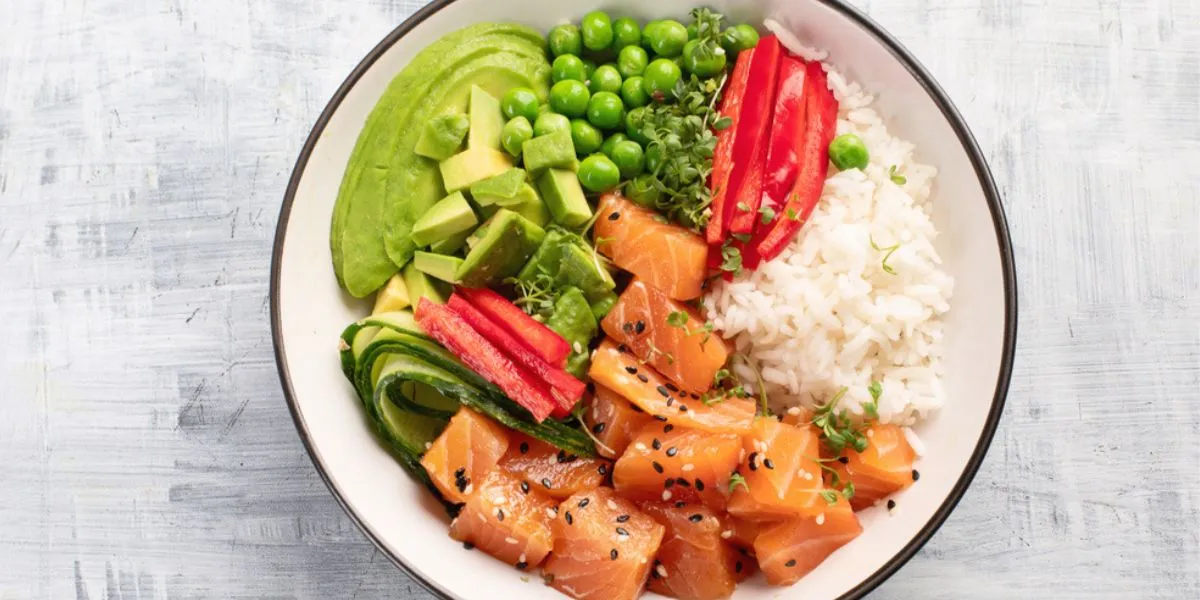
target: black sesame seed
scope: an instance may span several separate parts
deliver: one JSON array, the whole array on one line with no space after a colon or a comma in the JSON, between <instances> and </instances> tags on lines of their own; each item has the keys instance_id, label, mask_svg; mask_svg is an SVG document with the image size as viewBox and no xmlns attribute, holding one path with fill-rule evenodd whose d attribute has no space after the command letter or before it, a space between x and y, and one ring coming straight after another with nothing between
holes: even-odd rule
<instances>
[{"instance_id":1,"label":"black sesame seed","mask_svg":"<svg viewBox=\"0 0 1200 600\"><path fill-rule=\"evenodd\" d=\"M678 451L676 447L671 447L666 450L666 454L668 457L672 457L676 456Z\"/></svg>"},{"instance_id":2,"label":"black sesame seed","mask_svg":"<svg viewBox=\"0 0 1200 600\"><path fill-rule=\"evenodd\" d=\"M674 398L668 397L666 403L667 407L671 407L672 406L674 402Z\"/></svg>"},{"instance_id":3,"label":"black sesame seed","mask_svg":"<svg viewBox=\"0 0 1200 600\"><path fill-rule=\"evenodd\" d=\"M648 378L646 375L639 373L638 375L637 373L637 378L643 383L648 383Z\"/></svg>"},{"instance_id":4,"label":"black sesame seed","mask_svg":"<svg viewBox=\"0 0 1200 600\"><path fill-rule=\"evenodd\" d=\"M623 353L627 353L628 349L626 345L622 344L619 344L617 348L618 352Z\"/></svg>"},{"instance_id":5,"label":"black sesame seed","mask_svg":"<svg viewBox=\"0 0 1200 600\"><path fill-rule=\"evenodd\" d=\"M637 367L631 366L626 366L625 369L629 374L636 374L638 371Z\"/></svg>"},{"instance_id":6,"label":"black sesame seed","mask_svg":"<svg viewBox=\"0 0 1200 600\"><path fill-rule=\"evenodd\" d=\"M670 395L668 391L664 386L660 385L659 384L656 389L660 395L670 399Z\"/></svg>"},{"instance_id":7,"label":"black sesame seed","mask_svg":"<svg viewBox=\"0 0 1200 600\"><path fill-rule=\"evenodd\" d=\"M640 334L644 332L646 327L644 322L640 320L635 323L635 333Z\"/></svg>"},{"instance_id":8,"label":"black sesame seed","mask_svg":"<svg viewBox=\"0 0 1200 600\"><path fill-rule=\"evenodd\" d=\"M690 483L688 480L681 478L680 477L677 481L677 485L687 488L690 487Z\"/></svg>"},{"instance_id":9,"label":"black sesame seed","mask_svg":"<svg viewBox=\"0 0 1200 600\"><path fill-rule=\"evenodd\" d=\"M526 494L529 494L530 490L530 486L529 486L528 482L522 481L520 485L522 492Z\"/></svg>"},{"instance_id":10,"label":"black sesame seed","mask_svg":"<svg viewBox=\"0 0 1200 600\"><path fill-rule=\"evenodd\" d=\"M560 450L557 454L557 462L562 463L567 462L567 456L564 450Z\"/></svg>"},{"instance_id":11,"label":"black sesame seed","mask_svg":"<svg viewBox=\"0 0 1200 600\"><path fill-rule=\"evenodd\" d=\"M660 450L662 446L662 444L660 440L656 438L652 440L652 446L654 450Z\"/></svg>"},{"instance_id":12,"label":"black sesame seed","mask_svg":"<svg viewBox=\"0 0 1200 600\"><path fill-rule=\"evenodd\" d=\"M635 404L630 404L630 408L636 412L639 413L644 413L645 411L639 406ZM645 377L640 375L639 374L639 379L643 377Z\"/></svg>"},{"instance_id":13,"label":"black sesame seed","mask_svg":"<svg viewBox=\"0 0 1200 600\"><path fill-rule=\"evenodd\" d=\"M565 520L568 525L572 525L573 523L573 518L570 512L568 511L563 514L565 515L564 516Z\"/></svg>"},{"instance_id":14,"label":"black sesame seed","mask_svg":"<svg viewBox=\"0 0 1200 600\"><path fill-rule=\"evenodd\" d=\"M542 478L541 483L546 489L550 489L552 488L552 484L550 479L548 478Z\"/></svg>"},{"instance_id":15,"label":"black sesame seed","mask_svg":"<svg viewBox=\"0 0 1200 600\"><path fill-rule=\"evenodd\" d=\"M603 433L606 427L606 423L602 422L598 422L593 426L592 430L594 434L598 435Z\"/></svg>"},{"instance_id":16,"label":"black sesame seed","mask_svg":"<svg viewBox=\"0 0 1200 600\"><path fill-rule=\"evenodd\" d=\"M600 464L597 469L599 474L602 476L604 476L608 474L607 464Z\"/></svg>"},{"instance_id":17,"label":"black sesame seed","mask_svg":"<svg viewBox=\"0 0 1200 600\"><path fill-rule=\"evenodd\" d=\"M696 400L700 400L700 396L694 393L691 393L690 395L691 399Z\"/></svg>"},{"instance_id":18,"label":"black sesame seed","mask_svg":"<svg viewBox=\"0 0 1200 600\"><path fill-rule=\"evenodd\" d=\"M524 570L528 567L528 563L523 561L521 562L516 563L515 567L519 570Z\"/></svg>"},{"instance_id":19,"label":"black sesame seed","mask_svg":"<svg viewBox=\"0 0 1200 600\"><path fill-rule=\"evenodd\" d=\"M610 559L614 561L617 560L618 556L618 550L614 548L610 552Z\"/></svg>"},{"instance_id":20,"label":"black sesame seed","mask_svg":"<svg viewBox=\"0 0 1200 600\"><path fill-rule=\"evenodd\" d=\"M848 464L848 457L844 456L840 456L839 458L838 456L838 462L842 464Z\"/></svg>"},{"instance_id":21,"label":"black sesame seed","mask_svg":"<svg viewBox=\"0 0 1200 600\"><path fill-rule=\"evenodd\" d=\"M460 478L455 480L455 485L459 492L465 493L466 488L470 483L469 479L465 478Z\"/></svg>"},{"instance_id":22,"label":"black sesame seed","mask_svg":"<svg viewBox=\"0 0 1200 600\"><path fill-rule=\"evenodd\" d=\"M464 478L465 474L465 468L461 467L455 471L454 476L456 479L460 479Z\"/></svg>"},{"instance_id":23,"label":"black sesame seed","mask_svg":"<svg viewBox=\"0 0 1200 600\"><path fill-rule=\"evenodd\" d=\"M652 465L655 471L660 474L664 473L664 469L662 465L656 461L655 460L652 464Z\"/></svg>"},{"instance_id":24,"label":"black sesame seed","mask_svg":"<svg viewBox=\"0 0 1200 600\"><path fill-rule=\"evenodd\" d=\"M654 418L660 421L665 422L668 420L666 416L660 415L655 415Z\"/></svg>"},{"instance_id":25,"label":"black sesame seed","mask_svg":"<svg viewBox=\"0 0 1200 600\"><path fill-rule=\"evenodd\" d=\"M594 382L588 382L585 387L586 391L589 393L594 393L595 391L595 386Z\"/></svg>"},{"instance_id":26,"label":"black sesame seed","mask_svg":"<svg viewBox=\"0 0 1200 600\"><path fill-rule=\"evenodd\" d=\"M685 413L689 410L687 406L683 404L680 404L678 408L679 411Z\"/></svg>"},{"instance_id":27,"label":"black sesame seed","mask_svg":"<svg viewBox=\"0 0 1200 600\"><path fill-rule=\"evenodd\" d=\"M585 498L579 501L578 506L580 509L584 508L590 504L590 500L589 498Z\"/></svg>"},{"instance_id":28,"label":"black sesame seed","mask_svg":"<svg viewBox=\"0 0 1200 600\"><path fill-rule=\"evenodd\" d=\"M704 491L705 485L701 479L697 478L694 483L696 491Z\"/></svg>"},{"instance_id":29,"label":"black sesame seed","mask_svg":"<svg viewBox=\"0 0 1200 600\"><path fill-rule=\"evenodd\" d=\"M763 461L763 464L767 469L772 470L774 469L774 465L773 461L769 458L765 458Z\"/></svg>"},{"instance_id":30,"label":"black sesame seed","mask_svg":"<svg viewBox=\"0 0 1200 600\"><path fill-rule=\"evenodd\" d=\"M476 547L475 546L472 542L468 541L463 543L463 545L464 549L468 550L472 550Z\"/></svg>"},{"instance_id":31,"label":"black sesame seed","mask_svg":"<svg viewBox=\"0 0 1200 600\"><path fill-rule=\"evenodd\" d=\"M894 509L896 505L895 501L891 499L890 498L887 502L887 509L890 510Z\"/></svg>"},{"instance_id":32,"label":"black sesame seed","mask_svg":"<svg viewBox=\"0 0 1200 600\"><path fill-rule=\"evenodd\" d=\"M742 561L738 560L735 564L735 572L740 574L743 570L743 565Z\"/></svg>"},{"instance_id":33,"label":"black sesame seed","mask_svg":"<svg viewBox=\"0 0 1200 600\"><path fill-rule=\"evenodd\" d=\"M520 445L519 449L521 454L526 454L529 450L529 444L526 442L522 442Z\"/></svg>"},{"instance_id":34,"label":"black sesame seed","mask_svg":"<svg viewBox=\"0 0 1200 600\"><path fill-rule=\"evenodd\" d=\"M785 566L790 568L791 567L795 567L797 563L796 559L792 559L786 562Z\"/></svg>"},{"instance_id":35,"label":"black sesame seed","mask_svg":"<svg viewBox=\"0 0 1200 600\"><path fill-rule=\"evenodd\" d=\"M616 518L616 522L620 523L624 523L630 520L630 515L626 514L622 514Z\"/></svg>"},{"instance_id":36,"label":"black sesame seed","mask_svg":"<svg viewBox=\"0 0 1200 600\"><path fill-rule=\"evenodd\" d=\"M629 322L627 322L622 325L622 330L626 333L631 333L633 330L633 324Z\"/></svg>"},{"instance_id":37,"label":"black sesame seed","mask_svg":"<svg viewBox=\"0 0 1200 600\"><path fill-rule=\"evenodd\" d=\"M678 393L678 397L682 399L686 399L688 395L687 392L680 390Z\"/></svg>"},{"instance_id":38,"label":"black sesame seed","mask_svg":"<svg viewBox=\"0 0 1200 600\"><path fill-rule=\"evenodd\" d=\"M666 386L670 391L674 392L678 392L679 388L671 383L667 383Z\"/></svg>"},{"instance_id":39,"label":"black sesame seed","mask_svg":"<svg viewBox=\"0 0 1200 600\"><path fill-rule=\"evenodd\" d=\"M703 519L703 515L698 513L692 515L688 518L690 522L695 523L700 523Z\"/></svg>"},{"instance_id":40,"label":"black sesame seed","mask_svg":"<svg viewBox=\"0 0 1200 600\"><path fill-rule=\"evenodd\" d=\"M499 521L503 521L505 517L505 512L501 509L497 509L497 520Z\"/></svg>"},{"instance_id":41,"label":"black sesame seed","mask_svg":"<svg viewBox=\"0 0 1200 600\"><path fill-rule=\"evenodd\" d=\"M919 472L918 471L914 469L912 472L912 480L915 481L919 480L920 476Z\"/></svg>"},{"instance_id":42,"label":"black sesame seed","mask_svg":"<svg viewBox=\"0 0 1200 600\"><path fill-rule=\"evenodd\" d=\"M677 501L675 504L675 508L682 508L686 507L687 503L684 501Z\"/></svg>"},{"instance_id":43,"label":"black sesame seed","mask_svg":"<svg viewBox=\"0 0 1200 600\"><path fill-rule=\"evenodd\" d=\"M621 527L616 527L618 528L615 528L616 533L621 536L629 537L630 535L628 531Z\"/></svg>"},{"instance_id":44,"label":"black sesame seed","mask_svg":"<svg viewBox=\"0 0 1200 600\"><path fill-rule=\"evenodd\" d=\"M665 489L669 489L675 485L676 481L674 478L667 478L664 483L664 487Z\"/></svg>"},{"instance_id":45,"label":"black sesame seed","mask_svg":"<svg viewBox=\"0 0 1200 600\"><path fill-rule=\"evenodd\" d=\"M751 471L756 471L758 469L756 460L758 453L753 451L748 457L748 461L749 467Z\"/></svg>"},{"instance_id":46,"label":"black sesame seed","mask_svg":"<svg viewBox=\"0 0 1200 600\"><path fill-rule=\"evenodd\" d=\"M664 427L664 433L668 433L674 429L674 426L671 424L669 424Z\"/></svg>"},{"instance_id":47,"label":"black sesame seed","mask_svg":"<svg viewBox=\"0 0 1200 600\"><path fill-rule=\"evenodd\" d=\"M613 221L614 221L618 220L620 216L620 212L613 212L608 216L608 220Z\"/></svg>"}]
</instances>

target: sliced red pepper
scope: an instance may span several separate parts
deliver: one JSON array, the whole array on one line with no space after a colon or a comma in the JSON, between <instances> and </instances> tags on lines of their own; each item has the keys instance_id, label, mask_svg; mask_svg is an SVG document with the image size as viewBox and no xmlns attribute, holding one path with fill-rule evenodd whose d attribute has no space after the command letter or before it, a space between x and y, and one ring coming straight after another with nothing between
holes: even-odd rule
<instances>
[{"instance_id":1,"label":"sliced red pepper","mask_svg":"<svg viewBox=\"0 0 1200 600\"><path fill-rule=\"evenodd\" d=\"M733 196L728 193L728 180L734 165L733 158L733 151L743 107L754 49L740 52L725 90L719 109L721 116L731 119L731 125L717 133L717 142L714 152L710 188L713 194L710 219L706 232L706 241L711 246L719 245L725 238L729 219L727 200ZM719 263L709 266L715 268Z\"/></svg>"},{"instance_id":2,"label":"sliced red pepper","mask_svg":"<svg viewBox=\"0 0 1200 600\"><path fill-rule=\"evenodd\" d=\"M819 61L807 64L806 103L806 128L799 163L798 177L786 204L765 236L757 245L757 253L766 261L772 260L783 252L811 214L820 198L828 172L829 161L828 148L835 135L838 106L836 99L828 88L827 77Z\"/></svg>"},{"instance_id":3,"label":"sliced red pepper","mask_svg":"<svg viewBox=\"0 0 1200 600\"><path fill-rule=\"evenodd\" d=\"M553 398L563 414L569 413L585 392L585 384L564 370L551 365L500 325L494 322L457 293L451 296L448 306L467 322L473 329L498 348L515 362L549 384Z\"/></svg>"},{"instance_id":4,"label":"sliced red pepper","mask_svg":"<svg viewBox=\"0 0 1200 600\"><path fill-rule=\"evenodd\" d=\"M753 230L761 200L764 169L767 160L773 113L782 53L782 47L774 35L762 39L756 49L750 69L748 86L733 152L734 166L729 179L729 190L734 196L725 202L733 204L729 207L729 234L750 234Z\"/></svg>"},{"instance_id":5,"label":"sliced red pepper","mask_svg":"<svg viewBox=\"0 0 1200 600\"><path fill-rule=\"evenodd\" d=\"M431 302L423 298L418 305L415 315L419 325L431 336L469 367L481 376L496 385L515 402L529 411L536 421L540 423L559 408L553 399L545 382L538 380L525 369L515 364L490 342L477 332L461 317L449 307Z\"/></svg>"},{"instance_id":6,"label":"sliced red pepper","mask_svg":"<svg viewBox=\"0 0 1200 600\"><path fill-rule=\"evenodd\" d=\"M543 360L556 367L563 367L571 349L570 345L562 336L535 320L514 304L499 294L489 289L483 288L478 289L458 288L456 291L493 322L501 325L530 349L537 353Z\"/></svg>"}]
</instances>

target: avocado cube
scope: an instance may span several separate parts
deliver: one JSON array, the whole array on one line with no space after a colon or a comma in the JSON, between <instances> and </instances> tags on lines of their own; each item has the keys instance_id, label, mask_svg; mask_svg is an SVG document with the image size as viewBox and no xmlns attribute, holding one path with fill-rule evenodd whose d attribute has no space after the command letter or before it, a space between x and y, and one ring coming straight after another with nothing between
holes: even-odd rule
<instances>
[{"instance_id":1,"label":"avocado cube","mask_svg":"<svg viewBox=\"0 0 1200 600\"><path fill-rule=\"evenodd\" d=\"M474 236L467 241L471 249L457 273L458 280L465 286L475 288L493 285L517 274L545 239L545 231L539 226L513 211L506 209L499 209L483 228L485 233L478 237Z\"/></svg>"},{"instance_id":2,"label":"avocado cube","mask_svg":"<svg viewBox=\"0 0 1200 600\"><path fill-rule=\"evenodd\" d=\"M413 266L419 271L439 280L452 284L457 281L457 272L464 260L456 257L426 252L418 251L414 253Z\"/></svg>"},{"instance_id":3,"label":"avocado cube","mask_svg":"<svg viewBox=\"0 0 1200 600\"><path fill-rule=\"evenodd\" d=\"M508 205L504 207L522 216L541 227L547 226L550 222L551 216L545 204L541 199L534 188L528 184L524 184L521 191L517 197L520 201L519 203Z\"/></svg>"},{"instance_id":4,"label":"avocado cube","mask_svg":"<svg viewBox=\"0 0 1200 600\"><path fill-rule=\"evenodd\" d=\"M430 251L437 254L452 255L457 254L465 245L467 238L471 235L471 231L465 231L458 234L451 236L430 244Z\"/></svg>"},{"instance_id":5,"label":"avocado cube","mask_svg":"<svg viewBox=\"0 0 1200 600\"><path fill-rule=\"evenodd\" d=\"M387 283L377 294L372 315L402 310L408 308L411 304L406 285L401 274L397 273L390 278Z\"/></svg>"},{"instance_id":6,"label":"avocado cube","mask_svg":"<svg viewBox=\"0 0 1200 600\"><path fill-rule=\"evenodd\" d=\"M544 242L518 275L519 280L532 283L541 275L549 276L557 287L573 286L580 289L592 304L611 295L615 287L615 283L607 269L594 256L594 250L579 235L555 228L547 232Z\"/></svg>"},{"instance_id":7,"label":"avocado cube","mask_svg":"<svg viewBox=\"0 0 1200 600\"><path fill-rule=\"evenodd\" d=\"M531 139L525 142L522 147L522 154L526 170L535 174L546 168L570 169L576 164L576 157L574 145L569 131L563 130Z\"/></svg>"},{"instance_id":8,"label":"avocado cube","mask_svg":"<svg viewBox=\"0 0 1200 600\"><path fill-rule=\"evenodd\" d=\"M458 152L468 131L469 121L467 115L457 114L448 114L436 117L426 123L414 149L416 154L439 161L447 159Z\"/></svg>"},{"instance_id":9,"label":"avocado cube","mask_svg":"<svg viewBox=\"0 0 1200 600\"><path fill-rule=\"evenodd\" d=\"M418 247L423 247L469 230L479 222L462 192L455 192L440 201L433 206L414 224L411 234L412 241Z\"/></svg>"},{"instance_id":10,"label":"avocado cube","mask_svg":"<svg viewBox=\"0 0 1200 600\"><path fill-rule=\"evenodd\" d=\"M548 169L538 180L538 188L545 203L555 221L565 227L572 228L580 227L589 221L592 216L592 210L588 204L581 185L575 173L560 169Z\"/></svg>"},{"instance_id":11,"label":"avocado cube","mask_svg":"<svg viewBox=\"0 0 1200 600\"><path fill-rule=\"evenodd\" d=\"M470 126L467 144L468 148L484 148L501 149L501 130L505 123L501 108L500 101L483 89L476 85L472 85L470 90L469 109Z\"/></svg>"},{"instance_id":12,"label":"avocado cube","mask_svg":"<svg viewBox=\"0 0 1200 600\"><path fill-rule=\"evenodd\" d=\"M444 284L431 278L425 273L415 267L414 263L410 262L403 270L403 276L412 306L418 305L422 297L438 304L446 304L448 293L443 288Z\"/></svg>"},{"instance_id":13,"label":"avocado cube","mask_svg":"<svg viewBox=\"0 0 1200 600\"><path fill-rule=\"evenodd\" d=\"M498 175L513 168L512 158L507 153L491 148L470 148L443 161L439 165L446 193L452 193L466 189L473 183Z\"/></svg>"},{"instance_id":14,"label":"avocado cube","mask_svg":"<svg viewBox=\"0 0 1200 600\"><path fill-rule=\"evenodd\" d=\"M523 169L513 168L493 177L473 183L469 188L472 197L479 206L486 206L497 204L503 206L517 196L526 180L526 173Z\"/></svg>"}]
</instances>

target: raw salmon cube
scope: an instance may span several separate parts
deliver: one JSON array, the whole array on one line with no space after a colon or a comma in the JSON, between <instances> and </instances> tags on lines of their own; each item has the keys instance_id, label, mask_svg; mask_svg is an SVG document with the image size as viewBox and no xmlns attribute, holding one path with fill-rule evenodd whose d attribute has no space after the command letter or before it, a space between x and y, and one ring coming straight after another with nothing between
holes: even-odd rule
<instances>
[{"instance_id":1,"label":"raw salmon cube","mask_svg":"<svg viewBox=\"0 0 1200 600\"><path fill-rule=\"evenodd\" d=\"M774 525L762 532L755 541L754 548L759 565L769 584L782 586L791 585L812 571L832 553L862 533L862 528L849 503L840 497L837 503L826 507L825 511L814 516L794 518Z\"/></svg>"},{"instance_id":2,"label":"raw salmon cube","mask_svg":"<svg viewBox=\"0 0 1200 600\"><path fill-rule=\"evenodd\" d=\"M597 449L604 456L615 459L621 455L634 437L647 425L652 421L651 417L617 393L601 385L596 385L590 409L584 415L586 425L599 442Z\"/></svg>"},{"instance_id":3,"label":"raw salmon cube","mask_svg":"<svg viewBox=\"0 0 1200 600\"><path fill-rule=\"evenodd\" d=\"M505 428L485 417L467 408L462 408L456 414L442 433L433 443L421 459L421 463L438 489L447 500L453 503L465 502L476 486L497 464L508 448L509 438Z\"/></svg>"},{"instance_id":4,"label":"raw salmon cube","mask_svg":"<svg viewBox=\"0 0 1200 600\"><path fill-rule=\"evenodd\" d=\"M453 539L467 543L498 559L523 570L538 566L553 548L553 537L551 525L556 504L552 499L522 484L519 480L499 471L492 471L471 495L458 516L451 524L450 535Z\"/></svg>"},{"instance_id":5,"label":"raw salmon cube","mask_svg":"<svg viewBox=\"0 0 1200 600\"><path fill-rule=\"evenodd\" d=\"M841 487L847 480L853 484L854 493L849 501L855 510L867 508L890 495L908 487L913 483L913 465L916 455L901 428L895 425L876 423L866 429L867 448L860 453L850 448L846 449L836 462L831 463L839 481L829 481L836 487Z\"/></svg>"},{"instance_id":6,"label":"raw salmon cube","mask_svg":"<svg viewBox=\"0 0 1200 600\"><path fill-rule=\"evenodd\" d=\"M665 527L666 532L650 576L649 589L659 594L684 600L717 600L731 597L741 574L746 573L753 561L744 557L722 538L722 524L717 514L704 506L649 503L642 506L643 511Z\"/></svg>"},{"instance_id":7,"label":"raw salmon cube","mask_svg":"<svg viewBox=\"0 0 1200 600\"><path fill-rule=\"evenodd\" d=\"M595 226L596 249L608 257L619 267L634 274L675 300L690 300L700 296L707 273L707 259L708 247L704 239L684 227L666 222L657 212L639 206L616 193L603 195L597 210L598 216Z\"/></svg>"},{"instance_id":8,"label":"raw salmon cube","mask_svg":"<svg viewBox=\"0 0 1200 600\"><path fill-rule=\"evenodd\" d=\"M737 464L742 448L740 436L730 433L716 434L681 428L668 423L656 422L647 426L627 449L614 467L613 484L618 494L637 501L698 502L719 510L725 507L730 475Z\"/></svg>"},{"instance_id":9,"label":"raw salmon cube","mask_svg":"<svg viewBox=\"0 0 1200 600\"><path fill-rule=\"evenodd\" d=\"M760 418L755 420L752 432L744 438L745 458L738 470L745 480L745 485L734 485L728 508L730 514L749 520L770 521L799 516L813 516L826 508L827 501L821 497L824 487L819 459L820 446L818 433L814 427L789 425L770 418Z\"/></svg>"},{"instance_id":10,"label":"raw salmon cube","mask_svg":"<svg viewBox=\"0 0 1200 600\"><path fill-rule=\"evenodd\" d=\"M592 490L604 482L611 471L612 463L608 460L575 456L558 449L545 442L514 432L507 452L499 463L501 470L523 481L526 486L536 488L540 493L559 500L580 492Z\"/></svg>"}]
</instances>

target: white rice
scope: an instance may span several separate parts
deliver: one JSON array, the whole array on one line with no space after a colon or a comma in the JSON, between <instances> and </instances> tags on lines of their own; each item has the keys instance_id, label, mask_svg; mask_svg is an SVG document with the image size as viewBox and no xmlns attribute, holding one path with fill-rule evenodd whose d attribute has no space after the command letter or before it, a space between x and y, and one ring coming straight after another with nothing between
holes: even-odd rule
<instances>
[{"instance_id":1,"label":"white rice","mask_svg":"<svg viewBox=\"0 0 1200 600\"><path fill-rule=\"evenodd\" d=\"M933 245L937 234L929 215L936 168L915 162L913 144L890 136L880 116L870 107L874 98L826 64L829 84L839 102L838 134L856 132L871 152L867 169L838 172L832 168L820 201L806 226L780 257L728 282L718 283L703 301L714 325L751 364L736 363L735 372L751 390L760 372L774 409L780 411L792 406L812 406L830 399L842 386L848 389L840 405L859 415L862 403L872 400L867 386L878 380L883 388L877 409L881 422L911 425L945 401L942 379L943 328L941 318L949 309L954 280L940 268L941 260ZM780 39L800 56L823 56L821 52L798 46L798 40ZM872 239L881 249L900 244L887 262L894 275L883 268L884 252L872 248ZM908 180L902 185L894 184L890 175L891 166Z\"/></svg>"}]
</instances>

